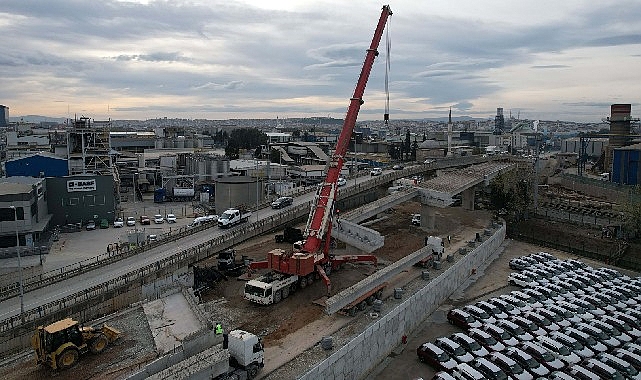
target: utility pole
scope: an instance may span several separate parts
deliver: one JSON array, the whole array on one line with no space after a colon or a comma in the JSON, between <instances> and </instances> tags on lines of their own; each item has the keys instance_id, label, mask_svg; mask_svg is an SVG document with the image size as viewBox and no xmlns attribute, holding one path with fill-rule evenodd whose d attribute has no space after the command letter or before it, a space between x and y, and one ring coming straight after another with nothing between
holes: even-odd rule
<instances>
[{"instance_id":1,"label":"utility pole","mask_svg":"<svg viewBox=\"0 0 641 380\"><path fill-rule=\"evenodd\" d=\"M16 237L16 249L18 261L19 273L19 288L20 308L20 312L21 322L23 323L25 322L24 317L24 298L23 277L21 261L19 235L18 224L17 207L12 205L11 204L10 208L14 210L15 231Z\"/></svg>"}]
</instances>

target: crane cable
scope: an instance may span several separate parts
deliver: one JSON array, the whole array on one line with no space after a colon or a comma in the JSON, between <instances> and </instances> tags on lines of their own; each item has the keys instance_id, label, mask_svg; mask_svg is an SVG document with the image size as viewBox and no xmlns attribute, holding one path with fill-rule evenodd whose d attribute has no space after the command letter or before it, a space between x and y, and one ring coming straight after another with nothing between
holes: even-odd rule
<instances>
[{"instance_id":1,"label":"crane cable","mask_svg":"<svg viewBox=\"0 0 641 380\"><path fill-rule=\"evenodd\" d=\"M384 122L385 126L388 126L389 118L389 73L391 66L390 60L391 44L390 30L391 26L391 19L387 21L386 36L386 50L385 73L385 105Z\"/></svg>"}]
</instances>

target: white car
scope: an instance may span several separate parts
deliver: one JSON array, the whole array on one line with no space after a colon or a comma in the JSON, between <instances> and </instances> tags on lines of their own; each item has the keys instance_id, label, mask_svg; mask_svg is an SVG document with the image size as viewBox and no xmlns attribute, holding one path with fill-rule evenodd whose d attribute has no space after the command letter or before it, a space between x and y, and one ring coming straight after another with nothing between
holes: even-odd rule
<instances>
[{"instance_id":1,"label":"white car","mask_svg":"<svg viewBox=\"0 0 641 380\"><path fill-rule=\"evenodd\" d=\"M340 186L345 186L347 184L347 180L343 177L339 177L337 181L337 185Z\"/></svg>"},{"instance_id":2,"label":"white car","mask_svg":"<svg viewBox=\"0 0 641 380\"><path fill-rule=\"evenodd\" d=\"M538 285L538 283L527 276L520 273L512 272L508 277L508 284L523 287L533 287Z\"/></svg>"},{"instance_id":3,"label":"white car","mask_svg":"<svg viewBox=\"0 0 641 380\"><path fill-rule=\"evenodd\" d=\"M167 223L176 223L176 216L173 214L167 214L165 220L166 218Z\"/></svg>"},{"instance_id":4,"label":"white car","mask_svg":"<svg viewBox=\"0 0 641 380\"><path fill-rule=\"evenodd\" d=\"M377 176L382 174L383 172L384 171L380 168L376 167L377 168L373 168L370 173L372 177L373 176Z\"/></svg>"},{"instance_id":5,"label":"white car","mask_svg":"<svg viewBox=\"0 0 641 380\"><path fill-rule=\"evenodd\" d=\"M164 223L164 219L161 214L158 214L154 215L154 223L156 224L160 224Z\"/></svg>"},{"instance_id":6,"label":"white car","mask_svg":"<svg viewBox=\"0 0 641 380\"><path fill-rule=\"evenodd\" d=\"M128 217L127 218L126 225L129 226L135 226L136 222L136 221L135 217L131 216L130 216Z\"/></svg>"},{"instance_id":7,"label":"white car","mask_svg":"<svg viewBox=\"0 0 641 380\"><path fill-rule=\"evenodd\" d=\"M124 223L123 219L119 217L113 223L113 227L116 228L120 228L124 227Z\"/></svg>"}]
</instances>

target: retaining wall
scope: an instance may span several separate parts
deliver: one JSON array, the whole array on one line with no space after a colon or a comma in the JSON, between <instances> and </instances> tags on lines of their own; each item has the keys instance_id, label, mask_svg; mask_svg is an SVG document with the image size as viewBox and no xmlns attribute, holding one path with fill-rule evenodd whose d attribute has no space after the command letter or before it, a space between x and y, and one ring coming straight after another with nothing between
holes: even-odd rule
<instances>
[{"instance_id":1,"label":"retaining wall","mask_svg":"<svg viewBox=\"0 0 641 380\"><path fill-rule=\"evenodd\" d=\"M420 290L386 314L347 344L339 349L326 359L317 365L300 378L304 380L325 379L329 380L356 379L363 378L399 344L403 335L408 335L418 327L425 317L433 312L471 275L472 269L476 269L496 251L505 239L505 227L503 223L490 237L465 256L460 257L452 266L428 283Z\"/></svg>"}]
</instances>

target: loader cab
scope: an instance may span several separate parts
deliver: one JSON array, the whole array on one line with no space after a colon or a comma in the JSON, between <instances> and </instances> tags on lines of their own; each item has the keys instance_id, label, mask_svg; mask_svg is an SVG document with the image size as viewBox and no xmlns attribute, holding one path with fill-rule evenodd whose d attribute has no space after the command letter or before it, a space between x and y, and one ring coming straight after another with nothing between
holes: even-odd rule
<instances>
[{"instance_id":1,"label":"loader cab","mask_svg":"<svg viewBox=\"0 0 641 380\"><path fill-rule=\"evenodd\" d=\"M44 327L39 325L32 339L32 345L36 353L38 363L45 364L55 368L60 365L56 362L56 356L62 348L71 346L80 349L86 347L80 325L69 317Z\"/></svg>"}]
</instances>

